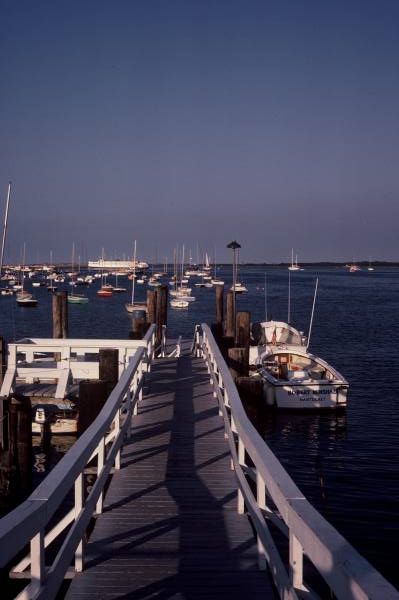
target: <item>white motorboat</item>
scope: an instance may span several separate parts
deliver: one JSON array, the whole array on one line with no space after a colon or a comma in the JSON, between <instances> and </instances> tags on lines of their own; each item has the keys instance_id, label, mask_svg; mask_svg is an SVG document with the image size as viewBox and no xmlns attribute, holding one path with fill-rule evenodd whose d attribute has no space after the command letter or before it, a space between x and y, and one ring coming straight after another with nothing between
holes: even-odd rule
<instances>
[{"instance_id":1,"label":"white motorboat","mask_svg":"<svg viewBox=\"0 0 399 600\"><path fill-rule=\"evenodd\" d=\"M89 302L89 298L86 296L78 294L71 293L67 298L68 303L73 304L86 304Z\"/></svg>"},{"instance_id":2,"label":"white motorboat","mask_svg":"<svg viewBox=\"0 0 399 600\"><path fill-rule=\"evenodd\" d=\"M178 298L172 298L170 301L170 306L173 308L183 309L184 308L188 308L189 304L190 303L186 300Z\"/></svg>"},{"instance_id":3,"label":"white motorboat","mask_svg":"<svg viewBox=\"0 0 399 600\"><path fill-rule=\"evenodd\" d=\"M315 410L328 409L341 409L346 407L349 384L341 374L324 360L307 352L306 348L302 348L298 346L285 349L277 346L273 347L269 346L267 350L259 356L256 362L257 372L254 376L262 378L263 382L264 397L267 405L282 409L311 409Z\"/></svg>"},{"instance_id":4,"label":"white motorboat","mask_svg":"<svg viewBox=\"0 0 399 600\"><path fill-rule=\"evenodd\" d=\"M231 291L235 291L236 294L249 292L245 285L239 282L236 282L234 286L233 284L230 289Z\"/></svg>"},{"instance_id":5,"label":"white motorboat","mask_svg":"<svg viewBox=\"0 0 399 600\"><path fill-rule=\"evenodd\" d=\"M177 299L183 300L189 302L193 302L197 299L193 296L182 294L178 294L174 297Z\"/></svg>"},{"instance_id":6,"label":"white motorboat","mask_svg":"<svg viewBox=\"0 0 399 600\"><path fill-rule=\"evenodd\" d=\"M173 297L182 296L190 296L192 289L193 288L183 287L176 287L176 289L174 290L170 290L169 294Z\"/></svg>"},{"instance_id":7,"label":"white motorboat","mask_svg":"<svg viewBox=\"0 0 399 600\"><path fill-rule=\"evenodd\" d=\"M14 294L14 290L10 288L6 287L1 289L1 295L4 296L10 296Z\"/></svg>"},{"instance_id":8,"label":"white motorboat","mask_svg":"<svg viewBox=\"0 0 399 600\"><path fill-rule=\"evenodd\" d=\"M359 271L361 271L361 268L357 265L353 263L354 264L349 265L349 272L352 273Z\"/></svg>"},{"instance_id":9,"label":"white motorboat","mask_svg":"<svg viewBox=\"0 0 399 600\"><path fill-rule=\"evenodd\" d=\"M26 307L33 307L37 306L38 301L33 296L29 294L28 296L20 296L16 298L16 301L19 306Z\"/></svg>"},{"instance_id":10,"label":"white motorboat","mask_svg":"<svg viewBox=\"0 0 399 600\"><path fill-rule=\"evenodd\" d=\"M128 313L133 313L137 311L143 311L147 312L147 307L146 303L142 302L136 302L132 303L127 303L126 302L125 307Z\"/></svg>"}]
</instances>

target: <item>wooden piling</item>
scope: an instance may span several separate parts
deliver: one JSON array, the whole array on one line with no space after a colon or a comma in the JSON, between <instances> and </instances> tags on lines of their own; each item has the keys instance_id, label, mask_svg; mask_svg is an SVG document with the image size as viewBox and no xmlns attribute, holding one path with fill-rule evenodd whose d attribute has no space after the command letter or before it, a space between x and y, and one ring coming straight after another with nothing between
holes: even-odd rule
<instances>
[{"instance_id":1,"label":"wooden piling","mask_svg":"<svg viewBox=\"0 0 399 600\"><path fill-rule=\"evenodd\" d=\"M156 323L156 318L157 296L157 292L153 290L148 290L147 293L147 310L148 322L150 325Z\"/></svg>"},{"instance_id":2,"label":"wooden piling","mask_svg":"<svg viewBox=\"0 0 399 600\"><path fill-rule=\"evenodd\" d=\"M59 292L62 296L62 338L65 339L69 337L69 329L68 306L68 292L66 291L61 291L63 292Z\"/></svg>"},{"instance_id":3,"label":"wooden piling","mask_svg":"<svg viewBox=\"0 0 399 600\"><path fill-rule=\"evenodd\" d=\"M0 471L0 497L4 500L12 499L21 501L31 492L32 480L32 412L30 398L22 395L15 394L4 402L7 425L7 433L5 437L5 449L1 452Z\"/></svg>"},{"instance_id":4,"label":"wooden piling","mask_svg":"<svg viewBox=\"0 0 399 600\"><path fill-rule=\"evenodd\" d=\"M156 309L156 344L159 345L162 340L163 326L167 324L168 295L168 285L162 285L157 288Z\"/></svg>"},{"instance_id":5,"label":"wooden piling","mask_svg":"<svg viewBox=\"0 0 399 600\"><path fill-rule=\"evenodd\" d=\"M265 417L267 410L263 395L263 382L261 378L253 377L238 377L235 382L244 408L248 417L253 425L259 430L260 427L264 426L265 421Z\"/></svg>"},{"instance_id":6,"label":"wooden piling","mask_svg":"<svg viewBox=\"0 0 399 600\"><path fill-rule=\"evenodd\" d=\"M235 347L228 350L228 363L230 371L234 380L238 377L243 376L248 376L248 352L247 348Z\"/></svg>"},{"instance_id":7,"label":"wooden piling","mask_svg":"<svg viewBox=\"0 0 399 600\"><path fill-rule=\"evenodd\" d=\"M53 294L52 301L53 329L53 338L58 339L64 339L68 337L68 313L67 292L58 292Z\"/></svg>"},{"instance_id":8,"label":"wooden piling","mask_svg":"<svg viewBox=\"0 0 399 600\"><path fill-rule=\"evenodd\" d=\"M211 331L219 348L220 350L222 346L223 332L223 324L218 322L211 324Z\"/></svg>"},{"instance_id":9,"label":"wooden piling","mask_svg":"<svg viewBox=\"0 0 399 600\"><path fill-rule=\"evenodd\" d=\"M142 340L148 328L147 320L145 316L143 317L136 317L132 319L132 329L129 334L129 338L135 340Z\"/></svg>"},{"instance_id":10,"label":"wooden piling","mask_svg":"<svg viewBox=\"0 0 399 600\"><path fill-rule=\"evenodd\" d=\"M219 347L223 357L227 364L229 359L228 357L228 353L229 349L233 348L235 344L234 343L234 337L232 336L222 336L221 338Z\"/></svg>"},{"instance_id":11,"label":"wooden piling","mask_svg":"<svg viewBox=\"0 0 399 600\"><path fill-rule=\"evenodd\" d=\"M224 317L224 286L225 285L219 284L215 286L216 313L216 323L223 323Z\"/></svg>"},{"instance_id":12,"label":"wooden piling","mask_svg":"<svg viewBox=\"0 0 399 600\"><path fill-rule=\"evenodd\" d=\"M52 295L52 306L53 328L53 338L58 339L64 339L68 337L68 313L67 292L58 292ZM55 361L59 362L61 359L61 355L58 351L54 356Z\"/></svg>"},{"instance_id":13,"label":"wooden piling","mask_svg":"<svg viewBox=\"0 0 399 600\"><path fill-rule=\"evenodd\" d=\"M84 380L79 383L79 409L77 427L78 436L82 435L95 419L103 407L108 397L108 381L88 380Z\"/></svg>"},{"instance_id":14,"label":"wooden piling","mask_svg":"<svg viewBox=\"0 0 399 600\"><path fill-rule=\"evenodd\" d=\"M1 387L6 369L6 346L4 338L0 335L0 387ZM4 408L4 399L0 397L0 450L4 447L5 433L6 425L4 417L5 413Z\"/></svg>"},{"instance_id":15,"label":"wooden piling","mask_svg":"<svg viewBox=\"0 0 399 600\"><path fill-rule=\"evenodd\" d=\"M250 312L246 311L238 311L236 318L236 326L235 339L237 347L242 347L249 348L250 344Z\"/></svg>"},{"instance_id":16,"label":"wooden piling","mask_svg":"<svg viewBox=\"0 0 399 600\"><path fill-rule=\"evenodd\" d=\"M5 340L1 335L0 337L0 387L2 384L3 380L6 370L6 359L7 361L6 346Z\"/></svg>"},{"instance_id":17,"label":"wooden piling","mask_svg":"<svg viewBox=\"0 0 399 600\"><path fill-rule=\"evenodd\" d=\"M106 382L108 387L108 395L110 394L117 383L119 378L119 353L117 349L108 348L104 348L99 350L99 379Z\"/></svg>"},{"instance_id":18,"label":"wooden piling","mask_svg":"<svg viewBox=\"0 0 399 600\"><path fill-rule=\"evenodd\" d=\"M235 330L234 307L234 292L230 290L227 294L226 299L226 308L225 331L225 335L228 337L235 337Z\"/></svg>"}]
</instances>

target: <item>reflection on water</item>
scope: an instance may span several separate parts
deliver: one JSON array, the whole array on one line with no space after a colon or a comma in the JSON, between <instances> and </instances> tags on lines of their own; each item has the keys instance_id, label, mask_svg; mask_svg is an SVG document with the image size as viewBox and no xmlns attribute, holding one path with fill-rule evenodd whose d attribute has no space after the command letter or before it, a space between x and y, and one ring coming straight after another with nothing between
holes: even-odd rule
<instances>
[{"instance_id":1,"label":"reflection on water","mask_svg":"<svg viewBox=\"0 0 399 600\"><path fill-rule=\"evenodd\" d=\"M49 472L59 461L66 453L76 440L76 436L68 435L52 435L51 437L43 439L42 441L40 435L34 435L33 438L33 486L36 487L46 476Z\"/></svg>"}]
</instances>

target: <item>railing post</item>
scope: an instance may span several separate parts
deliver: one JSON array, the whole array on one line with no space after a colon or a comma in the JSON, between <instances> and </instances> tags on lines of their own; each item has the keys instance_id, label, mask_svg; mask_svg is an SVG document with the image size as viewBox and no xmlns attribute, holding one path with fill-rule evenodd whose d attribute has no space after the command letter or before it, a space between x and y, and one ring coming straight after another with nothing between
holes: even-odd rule
<instances>
[{"instance_id":1,"label":"railing post","mask_svg":"<svg viewBox=\"0 0 399 600\"><path fill-rule=\"evenodd\" d=\"M44 535L44 531L42 528L31 540L30 544L31 560L31 581L32 595L37 593L43 585L45 576L45 556Z\"/></svg>"},{"instance_id":2,"label":"railing post","mask_svg":"<svg viewBox=\"0 0 399 600\"><path fill-rule=\"evenodd\" d=\"M223 388L223 383L222 376L220 371L217 371L218 387L220 392ZM220 400L218 401L219 409L219 416L223 416L223 412L220 406ZM215 395L218 396L218 394Z\"/></svg>"},{"instance_id":3,"label":"railing post","mask_svg":"<svg viewBox=\"0 0 399 600\"><path fill-rule=\"evenodd\" d=\"M200 337L199 330L197 330L196 335L196 357L201 357L200 341Z\"/></svg>"},{"instance_id":4,"label":"railing post","mask_svg":"<svg viewBox=\"0 0 399 600\"><path fill-rule=\"evenodd\" d=\"M103 436L99 443L98 452L97 475L99 477L104 466L105 452L105 441ZM97 501L96 508L96 513L101 515L103 508L103 497L104 495L102 490Z\"/></svg>"},{"instance_id":5,"label":"railing post","mask_svg":"<svg viewBox=\"0 0 399 600\"><path fill-rule=\"evenodd\" d=\"M120 433L120 419L121 413L119 408L115 416L114 422L115 440L117 439ZM121 466L121 448L120 448L117 453L115 457L115 462L114 466L116 470L120 470Z\"/></svg>"},{"instance_id":6,"label":"railing post","mask_svg":"<svg viewBox=\"0 0 399 600\"><path fill-rule=\"evenodd\" d=\"M84 478L82 472L75 481L74 492L75 490L75 521L77 520L81 512L83 507L84 493ZM85 541L83 537L79 543L75 552L75 571L79 572L83 571L84 563L84 549Z\"/></svg>"},{"instance_id":7,"label":"railing post","mask_svg":"<svg viewBox=\"0 0 399 600\"><path fill-rule=\"evenodd\" d=\"M289 532L289 554L290 576L290 580L292 584L295 589L301 589L303 585L303 550L301 544L291 530Z\"/></svg>"},{"instance_id":8,"label":"railing post","mask_svg":"<svg viewBox=\"0 0 399 600\"><path fill-rule=\"evenodd\" d=\"M138 370L139 376L138 383L140 387L138 401L141 401L143 397L143 384L142 386L143 380L143 362L141 359L140 365L139 363Z\"/></svg>"},{"instance_id":9,"label":"railing post","mask_svg":"<svg viewBox=\"0 0 399 600\"><path fill-rule=\"evenodd\" d=\"M256 477L257 501L259 508L263 510L266 509L266 488L265 483L262 477L257 470ZM258 559L258 565L260 570L266 570L266 565L265 550L260 538L258 534L257 537Z\"/></svg>"},{"instance_id":10,"label":"railing post","mask_svg":"<svg viewBox=\"0 0 399 600\"><path fill-rule=\"evenodd\" d=\"M131 401L134 402L135 400L135 404L133 410L133 414L135 417L138 413L138 402L139 398L136 398L136 394L138 385L137 375L136 373L133 377L132 381L131 394L132 394Z\"/></svg>"},{"instance_id":11,"label":"railing post","mask_svg":"<svg viewBox=\"0 0 399 600\"><path fill-rule=\"evenodd\" d=\"M245 447L241 437L239 437L238 442L238 461L240 465L245 466ZM238 488L237 509L239 514L244 514L245 510L245 508L244 497L240 488Z\"/></svg>"}]
</instances>

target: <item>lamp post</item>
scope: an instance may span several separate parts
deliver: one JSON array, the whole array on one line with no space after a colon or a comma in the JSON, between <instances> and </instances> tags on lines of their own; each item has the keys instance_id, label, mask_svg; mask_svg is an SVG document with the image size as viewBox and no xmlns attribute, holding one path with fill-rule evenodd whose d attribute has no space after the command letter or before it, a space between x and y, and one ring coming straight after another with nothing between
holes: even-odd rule
<instances>
[{"instance_id":1,"label":"lamp post","mask_svg":"<svg viewBox=\"0 0 399 600\"><path fill-rule=\"evenodd\" d=\"M241 248L241 245L235 240L227 245L227 249L228 248L233 250L233 284L232 288L233 294L233 317L234 327L235 329L236 317L236 290L237 268L237 260L236 256L237 250Z\"/></svg>"}]
</instances>

